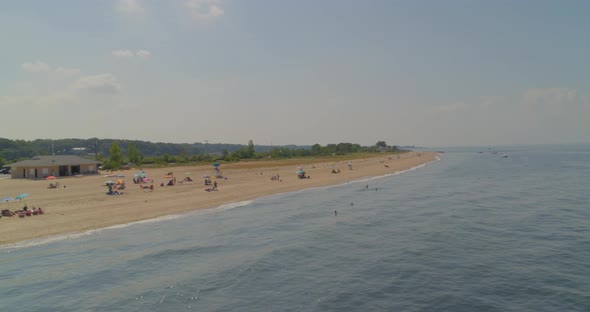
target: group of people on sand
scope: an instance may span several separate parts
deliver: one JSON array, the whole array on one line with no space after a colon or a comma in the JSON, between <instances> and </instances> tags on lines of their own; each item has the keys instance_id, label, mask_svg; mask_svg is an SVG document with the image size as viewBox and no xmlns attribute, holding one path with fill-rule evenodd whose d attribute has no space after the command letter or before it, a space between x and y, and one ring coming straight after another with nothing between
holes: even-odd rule
<instances>
[{"instance_id":1,"label":"group of people on sand","mask_svg":"<svg viewBox=\"0 0 590 312\"><path fill-rule=\"evenodd\" d=\"M336 174L337 174L341 173L340 169L332 169L331 173Z\"/></svg>"},{"instance_id":2,"label":"group of people on sand","mask_svg":"<svg viewBox=\"0 0 590 312\"><path fill-rule=\"evenodd\" d=\"M21 210L11 211L7 209L1 211L1 216L6 217L11 217L15 215L17 215L21 218L25 218L26 216L30 216L44 214L44 210L41 207L37 208L33 206L32 210L27 208L29 207L25 204L25 205Z\"/></svg>"},{"instance_id":3,"label":"group of people on sand","mask_svg":"<svg viewBox=\"0 0 590 312\"><path fill-rule=\"evenodd\" d=\"M273 175L271 178L271 181L278 181L282 182L282 178L281 180L280 177L277 173L277 175Z\"/></svg>"},{"instance_id":4,"label":"group of people on sand","mask_svg":"<svg viewBox=\"0 0 590 312\"><path fill-rule=\"evenodd\" d=\"M174 179L170 179L167 183L166 186L174 186L176 183L176 178L172 178ZM160 184L161 188L162 187L166 185L163 183Z\"/></svg>"},{"instance_id":5,"label":"group of people on sand","mask_svg":"<svg viewBox=\"0 0 590 312\"><path fill-rule=\"evenodd\" d=\"M216 191L218 190L217 187L217 181L214 181L212 185L212 187L204 189L206 190L204 191L208 191L208 192L212 191ZM211 185L211 180L209 180L209 183L205 182L205 185Z\"/></svg>"},{"instance_id":6,"label":"group of people on sand","mask_svg":"<svg viewBox=\"0 0 590 312\"><path fill-rule=\"evenodd\" d=\"M105 194L110 195L122 195L123 193L124 192L119 192L119 189L125 189L124 184L117 186L118 185L109 184L108 187L108 192Z\"/></svg>"}]
</instances>

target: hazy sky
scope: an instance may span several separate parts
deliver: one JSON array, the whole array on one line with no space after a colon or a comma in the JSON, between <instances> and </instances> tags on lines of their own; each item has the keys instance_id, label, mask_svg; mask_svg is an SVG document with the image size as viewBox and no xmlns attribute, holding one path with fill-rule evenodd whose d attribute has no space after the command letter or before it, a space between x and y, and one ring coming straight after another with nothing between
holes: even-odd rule
<instances>
[{"instance_id":1,"label":"hazy sky","mask_svg":"<svg viewBox=\"0 0 590 312\"><path fill-rule=\"evenodd\" d=\"M51 0L0 0L0 137L15 139L56 138L119 138L171 142L202 142L245 143L252 138L256 144L302 144L350 142L368 145L384 139L388 144L439 146L590 142L590 1L500 1L466 1L276 0Z\"/></svg>"}]
</instances>

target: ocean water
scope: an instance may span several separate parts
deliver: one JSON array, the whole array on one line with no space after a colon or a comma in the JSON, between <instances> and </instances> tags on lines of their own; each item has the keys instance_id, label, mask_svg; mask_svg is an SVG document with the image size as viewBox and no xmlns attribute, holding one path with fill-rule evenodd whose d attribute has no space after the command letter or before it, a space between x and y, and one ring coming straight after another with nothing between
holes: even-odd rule
<instances>
[{"instance_id":1,"label":"ocean water","mask_svg":"<svg viewBox=\"0 0 590 312\"><path fill-rule=\"evenodd\" d=\"M507 147L498 151L509 154L508 158L475 149L448 149L440 160L403 174L336 186L277 195L209 210L85 233L0 247L0 311L590 311L590 145Z\"/></svg>"}]
</instances>

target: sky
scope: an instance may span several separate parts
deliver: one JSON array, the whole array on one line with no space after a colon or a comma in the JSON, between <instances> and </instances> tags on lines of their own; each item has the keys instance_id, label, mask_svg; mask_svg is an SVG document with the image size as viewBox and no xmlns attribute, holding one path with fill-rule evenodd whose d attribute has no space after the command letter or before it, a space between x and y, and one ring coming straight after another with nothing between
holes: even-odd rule
<instances>
[{"instance_id":1,"label":"sky","mask_svg":"<svg viewBox=\"0 0 590 312\"><path fill-rule=\"evenodd\" d=\"M207 142L246 144L250 139L260 145L354 143L371 146L381 139L392 145L451 146L562 143L590 143L590 39L590 1L503 0L487 1L461 0L381 0L278 0L51 0L0 0L0 137L12 139L110 138L182 143Z\"/></svg>"}]
</instances>

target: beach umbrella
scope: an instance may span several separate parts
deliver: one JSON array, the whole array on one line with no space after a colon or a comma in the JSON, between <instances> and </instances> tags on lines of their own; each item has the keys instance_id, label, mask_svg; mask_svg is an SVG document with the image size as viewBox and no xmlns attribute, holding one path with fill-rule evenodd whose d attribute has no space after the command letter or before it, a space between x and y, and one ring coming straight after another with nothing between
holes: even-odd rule
<instances>
[{"instance_id":1,"label":"beach umbrella","mask_svg":"<svg viewBox=\"0 0 590 312\"><path fill-rule=\"evenodd\" d=\"M18 195L17 194L16 199L22 200L20 199L22 199L30 195L27 193L22 193Z\"/></svg>"},{"instance_id":2,"label":"beach umbrella","mask_svg":"<svg viewBox=\"0 0 590 312\"><path fill-rule=\"evenodd\" d=\"M144 178L143 177L142 182L149 182L152 181L148 178Z\"/></svg>"},{"instance_id":3,"label":"beach umbrella","mask_svg":"<svg viewBox=\"0 0 590 312\"><path fill-rule=\"evenodd\" d=\"M49 176L45 179L50 180L54 180L57 178L54 176Z\"/></svg>"},{"instance_id":4,"label":"beach umbrella","mask_svg":"<svg viewBox=\"0 0 590 312\"><path fill-rule=\"evenodd\" d=\"M299 174L305 174L305 171L301 170L300 170L295 173Z\"/></svg>"},{"instance_id":5,"label":"beach umbrella","mask_svg":"<svg viewBox=\"0 0 590 312\"><path fill-rule=\"evenodd\" d=\"M217 162L216 162L214 163L213 164L214 167L218 167L221 165Z\"/></svg>"}]
</instances>

